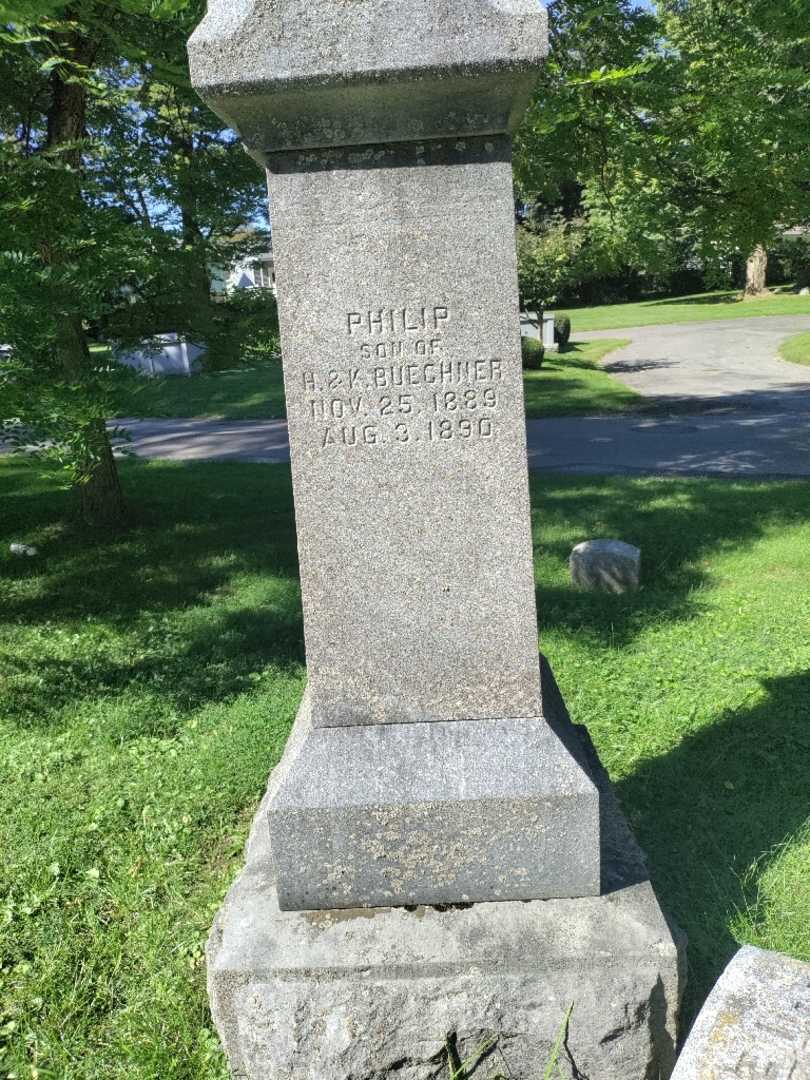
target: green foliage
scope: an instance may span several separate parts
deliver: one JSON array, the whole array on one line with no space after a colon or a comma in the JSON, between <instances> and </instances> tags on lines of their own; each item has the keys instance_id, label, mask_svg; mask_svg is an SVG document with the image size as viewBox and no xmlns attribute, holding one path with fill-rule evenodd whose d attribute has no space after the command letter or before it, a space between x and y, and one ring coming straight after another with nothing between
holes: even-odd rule
<instances>
[{"instance_id":1,"label":"green foliage","mask_svg":"<svg viewBox=\"0 0 810 1080\"><path fill-rule=\"evenodd\" d=\"M518 276L522 309L539 313L556 302L559 295L569 289L576 273L575 262L583 244L582 231L576 226L558 216L536 225L526 224L517 227Z\"/></svg>"},{"instance_id":2,"label":"green foliage","mask_svg":"<svg viewBox=\"0 0 810 1080\"><path fill-rule=\"evenodd\" d=\"M225 320L210 301L208 271L238 223L244 226L264 203L261 176L234 138L192 93L186 68L185 40L203 5L175 0L84 0L68 5L16 1L4 14L17 22L5 30L0 69L0 339L14 346L11 359L0 360L0 417L16 419L15 437L34 442L64 465L66 478L81 490L84 509L97 512L107 500L111 519L121 516L120 494L104 422L114 402L113 372L94 357L87 344L97 334L125 345L171 330L219 346ZM266 233L256 227L231 246L235 257L266 242ZM259 352L268 348L266 324L246 333L250 348Z\"/></svg>"},{"instance_id":3,"label":"green foliage","mask_svg":"<svg viewBox=\"0 0 810 1080\"><path fill-rule=\"evenodd\" d=\"M531 337L521 337L521 343L522 365L525 370L539 370L542 366L543 359L545 351L544 346L539 339Z\"/></svg>"},{"instance_id":4,"label":"green foliage","mask_svg":"<svg viewBox=\"0 0 810 1080\"><path fill-rule=\"evenodd\" d=\"M554 0L549 4L551 50L532 106L516 139L516 169L521 198L541 219L560 209L567 219L585 215L590 248L611 267L639 271L648 292L666 282L667 273L682 266L712 282L727 283L758 244L770 245L784 228L809 221L806 163L810 134L810 40L806 33L806 5L798 1L775 5L759 0L663 0L656 16L626 0Z\"/></svg>"},{"instance_id":5,"label":"green foliage","mask_svg":"<svg viewBox=\"0 0 810 1080\"><path fill-rule=\"evenodd\" d=\"M567 346L570 339L571 331L571 321L570 317L564 314L556 314L554 321L554 332L555 340L558 344L560 348L564 350Z\"/></svg>"},{"instance_id":6,"label":"green foliage","mask_svg":"<svg viewBox=\"0 0 810 1080\"><path fill-rule=\"evenodd\" d=\"M777 245L777 256L781 264L783 277L787 280L793 282L797 289L810 287L810 235L806 234L791 236L784 236Z\"/></svg>"},{"instance_id":7,"label":"green foliage","mask_svg":"<svg viewBox=\"0 0 810 1080\"><path fill-rule=\"evenodd\" d=\"M203 360L206 370L212 371L232 369L243 365L252 366L278 359L280 354L280 343L277 305L275 297L269 289L235 290L212 308L212 326L208 338L209 349Z\"/></svg>"}]
</instances>

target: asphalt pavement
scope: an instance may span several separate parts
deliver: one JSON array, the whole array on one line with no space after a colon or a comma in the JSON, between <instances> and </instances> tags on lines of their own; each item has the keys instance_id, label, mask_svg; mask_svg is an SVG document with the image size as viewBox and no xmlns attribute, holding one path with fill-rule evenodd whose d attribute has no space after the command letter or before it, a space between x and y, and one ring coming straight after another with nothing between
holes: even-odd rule
<instances>
[{"instance_id":1,"label":"asphalt pavement","mask_svg":"<svg viewBox=\"0 0 810 1080\"><path fill-rule=\"evenodd\" d=\"M617 415L558 418L527 421L527 435L530 469L570 473L718 475L735 476L810 476L810 368L783 362L777 355L779 344L787 337L810 328L810 316L779 316L592 332L587 337L629 337L630 345L609 355L605 369L647 398L642 412ZM204 419L165 420L149 419L117 421L132 432L131 448L138 456L176 460L232 460L284 463L290 459L285 420L231 421Z\"/></svg>"}]
</instances>

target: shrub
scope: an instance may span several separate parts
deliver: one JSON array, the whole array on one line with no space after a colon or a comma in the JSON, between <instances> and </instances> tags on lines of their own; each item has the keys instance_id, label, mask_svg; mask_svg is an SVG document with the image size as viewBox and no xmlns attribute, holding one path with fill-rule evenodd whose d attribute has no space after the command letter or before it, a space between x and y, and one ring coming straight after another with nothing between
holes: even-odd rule
<instances>
[{"instance_id":1,"label":"shrub","mask_svg":"<svg viewBox=\"0 0 810 1080\"><path fill-rule=\"evenodd\" d=\"M202 362L207 370L231 369L246 365L251 366L277 357L280 351L277 307L275 297L269 289L235 290L225 299L211 305L211 318L207 333L208 351Z\"/></svg>"},{"instance_id":2,"label":"shrub","mask_svg":"<svg viewBox=\"0 0 810 1080\"><path fill-rule=\"evenodd\" d=\"M554 337L561 350L565 348L569 341L571 333L571 319L566 315L556 315L554 321Z\"/></svg>"},{"instance_id":3,"label":"shrub","mask_svg":"<svg viewBox=\"0 0 810 1080\"><path fill-rule=\"evenodd\" d=\"M544 347L541 341L535 338L526 337L522 337L521 342L522 362L523 369L536 370L541 368L544 355Z\"/></svg>"}]
</instances>

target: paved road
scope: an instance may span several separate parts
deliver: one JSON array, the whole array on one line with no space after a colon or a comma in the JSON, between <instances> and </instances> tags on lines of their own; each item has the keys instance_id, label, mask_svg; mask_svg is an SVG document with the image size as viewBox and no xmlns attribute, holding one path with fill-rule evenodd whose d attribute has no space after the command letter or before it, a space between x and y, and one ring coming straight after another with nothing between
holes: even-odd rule
<instances>
[{"instance_id":1,"label":"paved road","mask_svg":"<svg viewBox=\"0 0 810 1080\"><path fill-rule=\"evenodd\" d=\"M810 368L785 362L778 357L778 346L788 337L810 329L810 315L804 316L771 316L667 326L655 326L586 333L587 338L631 338L630 345L608 355L603 368L640 394L654 398L661 406L692 406L699 408L710 402L735 407L773 410L810 410Z\"/></svg>"},{"instance_id":2,"label":"paved road","mask_svg":"<svg viewBox=\"0 0 810 1080\"><path fill-rule=\"evenodd\" d=\"M810 476L810 426L807 414L728 411L707 412L696 416L636 415L608 417L581 417L527 421L529 463L531 469L565 472L633 474L646 473ZM231 422L199 420L121 421L133 434L132 448L140 456L178 460L239 460L265 462L289 461L286 424L283 420Z\"/></svg>"},{"instance_id":3,"label":"paved road","mask_svg":"<svg viewBox=\"0 0 810 1080\"><path fill-rule=\"evenodd\" d=\"M611 355L605 368L645 396L654 399L652 412L606 417L582 417L527 421L530 468L575 473L646 473L810 476L810 368L785 363L775 355L783 338L810 328L810 316L790 316L625 329L592 333L588 337L630 337L631 345ZM179 460L238 460L278 462L290 459L285 421L146 420L121 422L133 433L133 448L138 455Z\"/></svg>"}]
</instances>

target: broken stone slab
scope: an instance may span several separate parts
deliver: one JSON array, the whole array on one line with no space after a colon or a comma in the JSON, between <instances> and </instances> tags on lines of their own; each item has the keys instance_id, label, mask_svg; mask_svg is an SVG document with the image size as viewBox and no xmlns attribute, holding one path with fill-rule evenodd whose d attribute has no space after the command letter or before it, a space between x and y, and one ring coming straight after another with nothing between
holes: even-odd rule
<instances>
[{"instance_id":1,"label":"broken stone slab","mask_svg":"<svg viewBox=\"0 0 810 1080\"><path fill-rule=\"evenodd\" d=\"M573 1006L559 1064L561 1076L609 1080L668 1079L674 1063L679 1005L684 983L684 937L666 921L648 878L647 868L584 729L572 726L549 670L544 666L544 716L574 757L586 769L600 791L602 851L602 895L577 899L284 912L279 909L274 870L276 835L268 829L268 813L290 762L308 741L303 719L296 721L283 762L274 772L248 842L247 866L231 890L211 932L207 951L209 992L214 1016L234 1077L243 1080L357 1080L438 1080L449 1075L444 1040L453 1032L461 1060L492 1042L481 1068L468 1071L473 1080L500 1071L514 1080L539 1080L569 1008Z\"/></svg>"},{"instance_id":2,"label":"broken stone slab","mask_svg":"<svg viewBox=\"0 0 810 1080\"><path fill-rule=\"evenodd\" d=\"M781 954L745 945L738 951L718 980L699 1014L676 1065L671 1080L810 1080L810 965Z\"/></svg>"},{"instance_id":3,"label":"broken stone slab","mask_svg":"<svg viewBox=\"0 0 810 1080\"><path fill-rule=\"evenodd\" d=\"M574 547L571 553L569 563L571 579L575 586L585 589L598 589L615 593L621 593L639 588L641 552L637 547L621 541L609 539L584 541Z\"/></svg>"}]
</instances>

